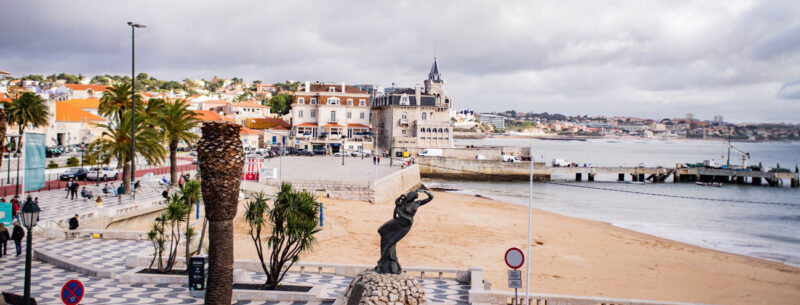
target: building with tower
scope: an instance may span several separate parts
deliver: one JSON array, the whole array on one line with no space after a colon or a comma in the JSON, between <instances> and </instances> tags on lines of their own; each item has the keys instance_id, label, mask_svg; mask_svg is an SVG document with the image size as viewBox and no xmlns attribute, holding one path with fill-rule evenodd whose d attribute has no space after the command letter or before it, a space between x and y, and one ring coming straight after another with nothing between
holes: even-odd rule
<instances>
[{"instance_id":1,"label":"building with tower","mask_svg":"<svg viewBox=\"0 0 800 305\"><path fill-rule=\"evenodd\" d=\"M373 127L376 138L376 145L378 152L390 152L395 156L402 156L407 152L410 156L426 148L453 148L453 131L451 118L453 114L453 100L447 95L446 84L440 72L435 58L428 76L424 83L424 88L418 85L413 88L407 88L393 89L386 94L375 98L372 109L373 115Z\"/></svg>"}]
</instances>

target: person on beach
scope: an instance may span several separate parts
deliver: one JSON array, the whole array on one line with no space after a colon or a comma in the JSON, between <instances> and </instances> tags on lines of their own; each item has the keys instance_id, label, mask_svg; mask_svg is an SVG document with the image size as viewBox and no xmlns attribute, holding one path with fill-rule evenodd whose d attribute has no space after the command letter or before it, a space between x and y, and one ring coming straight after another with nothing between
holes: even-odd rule
<instances>
[{"instance_id":1,"label":"person on beach","mask_svg":"<svg viewBox=\"0 0 800 305\"><path fill-rule=\"evenodd\" d=\"M76 214L75 215L73 218L70 218L68 223L69 225L69 230L75 230L79 227L78 216L80 215Z\"/></svg>"},{"instance_id":2,"label":"person on beach","mask_svg":"<svg viewBox=\"0 0 800 305\"><path fill-rule=\"evenodd\" d=\"M19 222L20 221L14 221L13 224L13 228L12 232L11 237L15 244L16 252L16 256L19 256L21 253L21 243L22 239L25 235L24 229L22 227Z\"/></svg>"},{"instance_id":3,"label":"person on beach","mask_svg":"<svg viewBox=\"0 0 800 305\"><path fill-rule=\"evenodd\" d=\"M7 241L11 239L10 233L8 231L5 227L3 223L0 223L0 258L1 258L5 255L7 255Z\"/></svg>"},{"instance_id":4,"label":"person on beach","mask_svg":"<svg viewBox=\"0 0 800 305\"><path fill-rule=\"evenodd\" d=\"M426 190L415 190L396 198L393 218L385 223L379 228L381 257L374 270L379 273L402 274L402 268L399 263L396 253L396 245L410 230L413 223L413 218L416 213L418 208L428 203L433 199L433 195ZM416 200L419 192L423 192L429 197L422 200Z\"/></svg>"}]
</instances>

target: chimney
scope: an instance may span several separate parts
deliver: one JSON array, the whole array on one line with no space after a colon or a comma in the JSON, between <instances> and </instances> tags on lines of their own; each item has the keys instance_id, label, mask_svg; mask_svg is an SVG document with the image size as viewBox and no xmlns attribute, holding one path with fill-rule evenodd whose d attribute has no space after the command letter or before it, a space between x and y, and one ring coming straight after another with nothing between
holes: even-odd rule
<instances>
[{"instance_id":1,"label":"chimney","mask_svg":"<svg viewBox=\"0 0 800 305\"><path fill-rule=\"evenodd\" d=\"M418 99L419 97L421 92L421 88L419 84L416 84L415 87L415 95L416 95Z\"/></svg>"},{"instance_id":2,"label":"chimney","mask_svg":"<svg viewBox=\"0 0 800 305\"><path fill-rule=\"evenodd\" d=\"M310 92L310 81L306 81L305 84L305 91L306 93Z\"/></svg>"},{"instance_id":3,"label":"chimney","mask_svg":"<svg viewBox=\"0 0 800 305\"><path fill-rule=\"evenodd\" d=\"M345 90L345 84L343 81L341 87L341 92L343 93L347 92Z\"/></svg>"}]
</instances>

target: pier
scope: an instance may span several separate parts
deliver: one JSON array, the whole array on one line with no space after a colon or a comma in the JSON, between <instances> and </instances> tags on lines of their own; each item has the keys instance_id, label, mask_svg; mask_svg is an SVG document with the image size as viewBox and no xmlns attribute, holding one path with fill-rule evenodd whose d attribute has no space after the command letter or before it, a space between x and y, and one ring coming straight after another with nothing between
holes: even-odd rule
<instances>
[{"instance_id":1,"label":"pier","mask_svg":"<svg viewBox=\"0 0 800 305\"><path fill-rule=\"evenodd\" d=\"M598 167L594 166L580 167L551 167L542 162L535 162L533 170L533 177L535 181L550 181L553 175L566 176L574 176L575 181L595 181L595 177L599 175L613 176L618 181L649 182L658 183L665 182L672 176L672 182L699 182L710 183L714 182L758 185L781 186L785 184L795 188L800 187L797 168L794 172L783 170L756 171L752 170L722 169L699 167L677 167L673 168L661 167ZM438 178L483 181L528 181L531 175L529 162L503 162L499 160L474 160L438 157L417 157L416 162L420 167L420 176L427 178Z\"/></svg>"}]
</instances>

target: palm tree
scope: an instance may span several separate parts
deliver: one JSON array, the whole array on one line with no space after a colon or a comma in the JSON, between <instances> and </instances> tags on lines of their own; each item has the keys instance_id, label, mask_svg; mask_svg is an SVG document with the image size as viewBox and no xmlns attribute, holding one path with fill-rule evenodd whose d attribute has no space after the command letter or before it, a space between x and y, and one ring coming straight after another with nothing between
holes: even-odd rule
<instances>
[{"instance_id":1,"label":"palm tree","mask_svg":"<svg viewBox=\"0 0 800 305\"><path fill-rule=\"evenodd\" d=\"M107 124L99 124L98 127L104 129L100 138L94 141L90 146L89 151L101 152L107 155L115 156L118 160L118 164L123 164L123 174L122 176L125 189L125 194L129 194L130 188L130 169L128 161L131 159L131 130L132 120L131 111L127 110L122 113L122 116ZM136 149L136 153L144 157L147 162L151 164L159 164L163 162L165 153L162 143L162 137L159 131L153 128L149 128L143 124L137 124L135 133ZM136 116L144 119L144 114L140 113Z\"/></svg>"},{"instance_id":2,"label":"palm tree","mask_svg":"<svg viewBox=\"0 0 800 305\"><path fill-rule=\"evenodd\" d=\"M227 122L209 122L202 125L202 137L198 144L198 155L202 178L202 194L204 199L206 216L209 222L209 269L205 304L231 304L233 274L233 219L236 214L242 172L244 164L243 146L239 134L241 126Z\"/></svg>"},{"instance_id":3,"label":"palm tree","mask_svg":"<svg viewBox=\"0 0 800 305\"><path fill-rule=\"evenodd\" d=\"M22 139L25 127L29 125L33 128L47 125L49 112L48 108L44 100L37 95L31 92L26 92L12 102L3 102L6 112L6 122L10 125L16 125L18 128L20 139ZM22 143L18 140L17 150L19 150Z\"/></svg>"},{"instance_id":4,"label":"palm tree","mask_svg":"<svg viewBox=\"0 0 800 305\"><path fill-rule=\"evenodd\" d=\"M102 96L98 108L98 113L104 117L116 119L126 110L130 109L131 101L131 86L128 82L118 84L112 87L108 87L108 91L105 91ZM141 96L136 94L137 109L140 110L144 107L141 102Z\"/></svg>"},{"instance_id":5,"label":"palm tree","mask_svg":"<svg viewBox=\"0 0 800 305\"><path fill-rule=\"evenodd\" d=\"M177 184L178 180L177 174L177 151L178 145L182 140L187 146L192 147L200 137L191 130L198 127L201 122L196 113L188 108L188 103L184 100L177 100L175 103L163 105L163 110L158 124L162 129L167 140L170 153L170 169L171 179L173 186Z\"/></svg>"}]
</instances>

